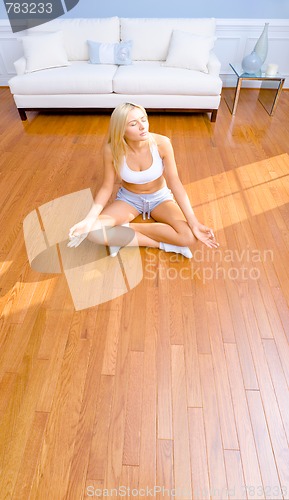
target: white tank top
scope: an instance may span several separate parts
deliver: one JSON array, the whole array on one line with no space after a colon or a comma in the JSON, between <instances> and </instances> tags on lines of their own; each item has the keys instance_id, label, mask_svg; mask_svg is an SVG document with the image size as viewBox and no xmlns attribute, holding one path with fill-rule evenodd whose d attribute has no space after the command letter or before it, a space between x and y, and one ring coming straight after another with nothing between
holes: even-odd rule
<instances>
[{"instance_id":1,"label":"white tank top","mask_svg":"<svg viewBox=\"0 0 289 500\"><path fill-rule=\"evenodd\" d=\"M142 184L150 182L160 177L163 173L164 167L162 159L159 154L158 149L156 144L152 144L151 148L152 158L152 165L148 168L144 170L140 171L135 171L129 168L126 161L125 156L120 171L120 175L123 180L128 183L137 184Z\"/></svg>"}]
</instances>

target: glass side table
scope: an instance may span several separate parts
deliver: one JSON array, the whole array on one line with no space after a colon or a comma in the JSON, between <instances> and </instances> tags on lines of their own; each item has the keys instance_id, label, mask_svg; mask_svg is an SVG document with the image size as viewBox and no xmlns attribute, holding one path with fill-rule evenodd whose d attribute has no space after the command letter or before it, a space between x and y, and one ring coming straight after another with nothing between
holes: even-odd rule
<instances>
[{"instance_id":1,"label":"glass side table","mask_svg":"<svg viewBox=\"0 0 289 500\"><path fill-rule=\"evenodd\" d=\"M241 87L243 81L262 81L258 98L261 103L268 113L269 115L273 115L285 81L285 77L278 74L272 76L268 76L264 73L260 72L253 74L244 73L241 65L229 63L237 78L237 83L233 100L231 103L228 98L224 98L232 114L235 115L238 103Z\"/></svg>"}]
</instances>

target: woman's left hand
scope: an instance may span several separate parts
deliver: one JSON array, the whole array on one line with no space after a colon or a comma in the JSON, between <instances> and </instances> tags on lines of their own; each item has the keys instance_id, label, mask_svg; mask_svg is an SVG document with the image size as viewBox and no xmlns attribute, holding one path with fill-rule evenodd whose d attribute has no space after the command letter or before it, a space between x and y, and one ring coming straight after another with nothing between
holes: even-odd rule
<instances>
[{"instance_id":1,"label":"woman's left hand","mask_svg":"<svg viewBox=\"0 0 289 500\"><path fill-rule=\"evenodd\" d=\"M198 223L195 224L191 226L191 229L196 238L206 245L211 248L218 248L220 244L216 241L214 233L212 229L198 222Z\"/></svg>"}]
</instances>

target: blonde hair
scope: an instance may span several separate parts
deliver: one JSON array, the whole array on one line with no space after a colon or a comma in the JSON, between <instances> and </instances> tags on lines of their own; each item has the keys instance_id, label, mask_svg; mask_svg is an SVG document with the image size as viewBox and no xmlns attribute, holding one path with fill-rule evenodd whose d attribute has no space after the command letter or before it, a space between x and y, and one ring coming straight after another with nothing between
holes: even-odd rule
<instances>
[{"instance_id":1,"label":"blonde hair","mask_svg":"<svg viewBox=\"0 0 289 500\"><path fill-rule=\"evenodd\" d=\"M111 116L110 121L108 136L108 142L111 146L112 156L113 154L114 167L118 173L123 157L125 156L127 143L124 136L127 122L128 113L135 108L139 109L147 116L146 110L140 105L135 104L131 103L122 103L115 108Z\"/></svg>"}]
</instances>

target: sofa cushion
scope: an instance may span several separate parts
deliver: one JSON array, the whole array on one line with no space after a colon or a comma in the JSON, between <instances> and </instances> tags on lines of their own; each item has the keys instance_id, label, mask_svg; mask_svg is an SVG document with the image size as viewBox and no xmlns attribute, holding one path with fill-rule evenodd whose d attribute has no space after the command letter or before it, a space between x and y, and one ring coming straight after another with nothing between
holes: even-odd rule
<instances>
[{"instance_id":1,"label":"sofa cushion","mask_svg":"<svg viewBox=\"0 0 289 500\"><path fill-rule=\"evenodd\" d=\"M93 65L83 61L71 63L69 67L43 70L38 72L21 75L12 78L9 82L10 89L13 94L41 95L62 94L106 94L112 92L112 82L117 66L111 65Z\"/></svg>"},{"instance_id":2,"label":"sofa cushion","mask_svg":"<svg viewBox=\"0 0 289 500\"><path fill-rule=\"evenodd\" d=\"M107 64L126 65L132 63L131 57L132 41L123 42L117 43L101 43L88 40L89 54L89 59L92 64Z\"/></svg>"},{"instance_id":3,"label":"sofa cushion","mask_svg":"<svg viewBox=\"0 0 289 500\"><path fill-rule=\"evenodd\" d=\"M26 73L54 67L65 66L69 65L69 63L63 42L62 32L58 32L54 33L49 33L45 35L26 36L22 38L23 49L26 60L26 66L25 71Z\"/></svg>"},{"instance_id":4,"label":"sofa cushion","mask_svg":"<svg viewBox=\"0 0 289 500\"><path fill-rule=\"evenodd\" d=\"M200 71L208 73L207 63L208 64L210 52L214 45L215 37L205 37L196 35L178 30L174 30L172 34L166 61L163 63L165 66L176 67Z\"/></svg>"},{"instance_id":5,"label":"sofa cushion","mask_svg":"<svg viewBox=\"0 0 289 500\"><path fill-rule=\"evenodd\" d=\"M118 67L113 80L113 91L122 94L134 94L138 95L145 94L176 95L174 94L185 95L219 95L221 91L222 83L219 77L192 70L177 68L165 67L159 62L151 61L153 62L136 62L130 66L124 66Z\"/></svg>"},{"instance_id":6,"label":"sofa cushion","mask_svg":"<svg viewBox=\"0 0 289 500\"><path fill-rule=\"evenodd\" d=\"M195 34L201 36L215 36L215 19L211 18L194 19L154 18L120 18L120 34L121 40L133 40L132 59L144 61L162 61L166 60L171 37L173 30L179 30Z\"/></svg>"},{"instance_id":7,"label":"sofa cushion","mask_svg":"<svg viewBox=\"0 0 289 500\"><path fill-rule=\"evenodd\" d=\"M63 35L64 45L66 50L67 56L70 61L75 61L88 60L89 58L87 39L104 43L114 43L119 42L120 38L119 27L119 17L112 17L110 18L86 19L57 19L28 30L28 35L33 35L39 32L49 32L62 31Z\"/></svg>"}]
</instances>

